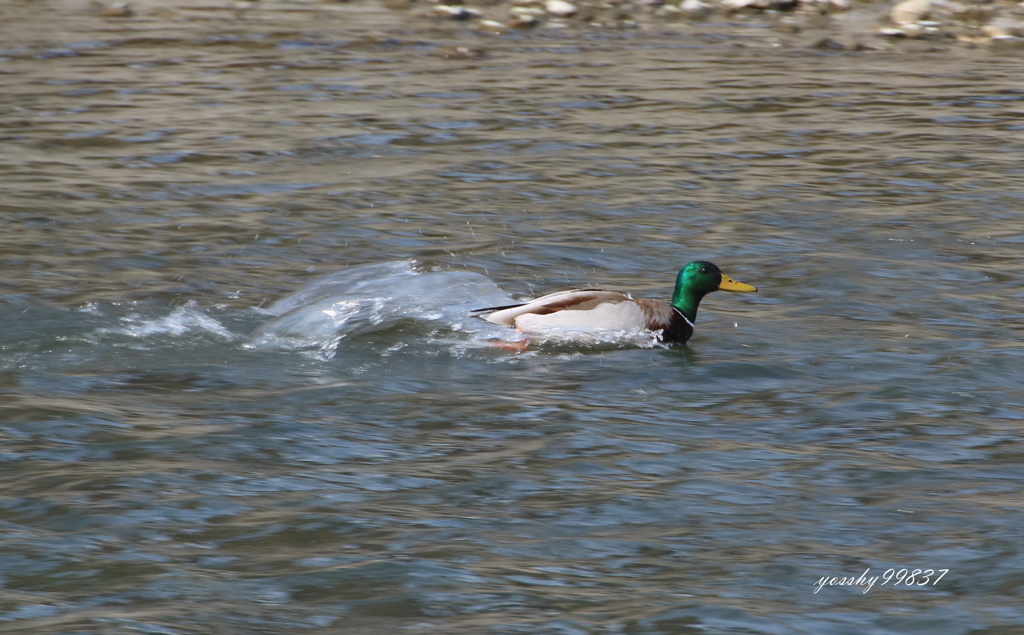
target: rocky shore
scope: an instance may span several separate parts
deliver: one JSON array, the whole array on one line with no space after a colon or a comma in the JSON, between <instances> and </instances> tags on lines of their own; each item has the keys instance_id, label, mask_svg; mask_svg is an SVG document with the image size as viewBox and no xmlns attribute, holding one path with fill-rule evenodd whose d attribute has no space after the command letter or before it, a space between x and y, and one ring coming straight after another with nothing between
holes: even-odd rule
<instances>
[{"instance_id":1,"label":"rocky shore","mask_svg":"<svg viewBox=\"0 0 1024 635\"><path fill-rule=\"evenodd\" d=\"M783 32L792 33L807 29L824 29L836 33L838 39L823 37L815 44L820 48L882 48L898 45L898 41L928 41L938 44L953 44L974 47L998 47L1024 50L1024 3L1011 0L900 0L894 4L851 0L437 0L429 4L409 4L407 0L382 0L386 4L407 6L439 20L460 20L470 22L483 30L502 32L518 29L558 28L629 28L648 27L661 23L762 22Z\"/></svg>"},{"instance_id":2,"label":"rocky shore","mask_svg":"<svg viewBox=\"0 0 1024 635\"><path fill-rule=\"evenodd\" d=\"M898 0L894 3L869 0L377 0L382 6L401 14L436 22L458 22L483 32L504 33L519 30L572 29L649 29L696 26L707 29L733 29L756 26L774 30L779 44L807 45L826 50L864 50L896 48L919 42L931 48L956 46L1024 51L1024 0ZM115 19L131 18L163 12L173 14L195 10L228 12L238 18L255 18L274 7L277 11L329 9L335 15L349 10L350 0L217 0L207 3L166 4L157 0L88 0L92 15Z\"/></svg>"}]
</instances>

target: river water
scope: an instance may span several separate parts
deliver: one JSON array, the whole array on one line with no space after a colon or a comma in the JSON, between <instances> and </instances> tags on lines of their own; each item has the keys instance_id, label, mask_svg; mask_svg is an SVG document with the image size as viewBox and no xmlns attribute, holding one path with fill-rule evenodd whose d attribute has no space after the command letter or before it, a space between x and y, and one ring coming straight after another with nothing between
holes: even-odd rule
<instances>
[{"instance_id":1,"label":"river water","mask_svg":"<svg viewBox=\"0 0 1024 635\"><path fill-rule=\"evenodd\" d=\"M1024 106L1019 57L918 43L890 51L824 52L805 46L812 36L736 24L652 25L634 30L539 30L496 36L361 4L149 7L132 18L100 18L82 6L57 1L5 3L0 30L1 277L0 289L0 632L24 634L349 633L537 634L850 633L996 634L1024 630L1023 294ZM519 355L490 345L507 332L467 315L474 307L573 286L596 285L664 298L680 265L709 259L760 294L713 294L704 301L693 340L676 349L629 339L576 346L539 344Z\"/></svg>"}]
</instances>

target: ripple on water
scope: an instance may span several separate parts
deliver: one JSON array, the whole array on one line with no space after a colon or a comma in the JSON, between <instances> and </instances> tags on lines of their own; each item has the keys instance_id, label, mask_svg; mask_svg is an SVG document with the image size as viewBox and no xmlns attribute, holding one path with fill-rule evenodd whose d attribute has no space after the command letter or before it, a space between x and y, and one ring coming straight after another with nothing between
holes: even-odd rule
<instances>
[{"instance_id":1,"label":"ripple on water","mask_svg":"<svg viewBox=\"0 0 1024 635\"><path fill-rule=\"evenodd\" d=\"M0 305L0 541L0 629L26 633L474 633L969 633L1020 629L1020 361L1019 137L1019 63L1012 56L942 55L913 48L807 55L777 43L779 32L709 24L615 32L531 31L479 39L464 24L417 29L377 6L260 3L249 9L177 6L112 21L26 2L3 5L4 67L19 79L5 86L3 296ZM706 256L763 291L741 303L710 297L687 346L638 348L635 341L577 347L552 342L519 356L488 346L512 332L466 315L468 309L573 286L601 285L664 298L680 263ZM941 584L916 588L813 586L820 578L904 568L950 568ZM455 37L489 53L469 61L437 55Z\"/></svg>"}]
</instances>

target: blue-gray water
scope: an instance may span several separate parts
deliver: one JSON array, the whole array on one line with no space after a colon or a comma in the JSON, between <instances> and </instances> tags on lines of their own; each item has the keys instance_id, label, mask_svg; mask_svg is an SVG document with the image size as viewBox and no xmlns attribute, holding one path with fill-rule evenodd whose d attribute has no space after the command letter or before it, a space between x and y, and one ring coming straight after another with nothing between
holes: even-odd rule
<instances>
[{"instance_id":1,"label":"blue-gray water","mask_svg":"<svg viewBox=\"0 0 1024 635\"><path fill-rule=\"evenodd\" d=\"M996 634L1024 632L1023 390L1024 106L1019 57L918 44L902 52L820 53L766 29L681 25L628 32L523 32L497 38L354 5L265 6L241 17L212 7L104 21L55 3L10 3L2 27L0 145L0 321L0 632L33 635L325 633L559 634L848 633ZM491 326L464 314L473 304L592 284L664 298L678 266L702 257L761 293L710 295L688 346L540 346L519 356L490 346ZM818 587L822 577L858 576L868 570L949 570L937 583ZM324 276L340 285L328 305L279 302Z\"/></svg>"}]
</instances>

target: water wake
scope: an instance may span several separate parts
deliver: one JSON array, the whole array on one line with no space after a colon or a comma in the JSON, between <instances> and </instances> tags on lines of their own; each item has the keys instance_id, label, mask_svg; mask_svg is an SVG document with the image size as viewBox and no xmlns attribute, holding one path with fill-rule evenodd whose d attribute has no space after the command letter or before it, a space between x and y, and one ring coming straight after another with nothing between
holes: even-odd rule
<instances>
[{"instance_id":1,"label":"water wake","mask_svg":"<svg viewBox=\"0 0 1024 635\"><path fill-rule=\"evenodd\" d=\"M306 350L325 358L333 358L344 339L397 328L418 329L427 340L461 348L492 345L496 342L513 342L523 339L523 335L505 326L493 324L471 314L475 308L510 304L516 302L486 276L473 272L421 271L414 260L353 267L321 277L265 309L274 319L256 330L248 345L254 347L269 347ZM584 330L573 328L555 328L539 333L530 333L530 344L557 346L570 344L574 347L654 347L660 344L659 334L645 330Z\"/></svg>"},{"instance_id":2,"label":"water wake","mask_svg":"<svg viewBox=\"0 0 1024 635\"><path fill-rule=\"evenodd\" d=\"M476 307L510 303L514 301L485 276L470 272L436 271L422 272L413 260L353 267L321 277L272 305L266 311L275 318L256 330L249 344L255 347L273 347L311 350L324 357L333 357L342 339L395 328L403 324L426 330L429 336L462 334L462 341L481 342L509 336L509 330L471 316L470 311Z\"/></svg>"},{"instance_id":3,"label":"water wake","mask_svg":"<svg viewBox=\"0 0 1024 635\"><path fill-rule=\"evenodd\" d=\"M184 305L175 309L169 314L163 317L147 318L137 314L130 314L121 318L123 326L113 329L99 329L100 333L113 333L125 335L138 339L162 336L180 337L193 334L210 335L227 340L234 339L238 336L224 326L220 322L203 311L195 301L190 301Z\"/></svg>"}]
</instances>

